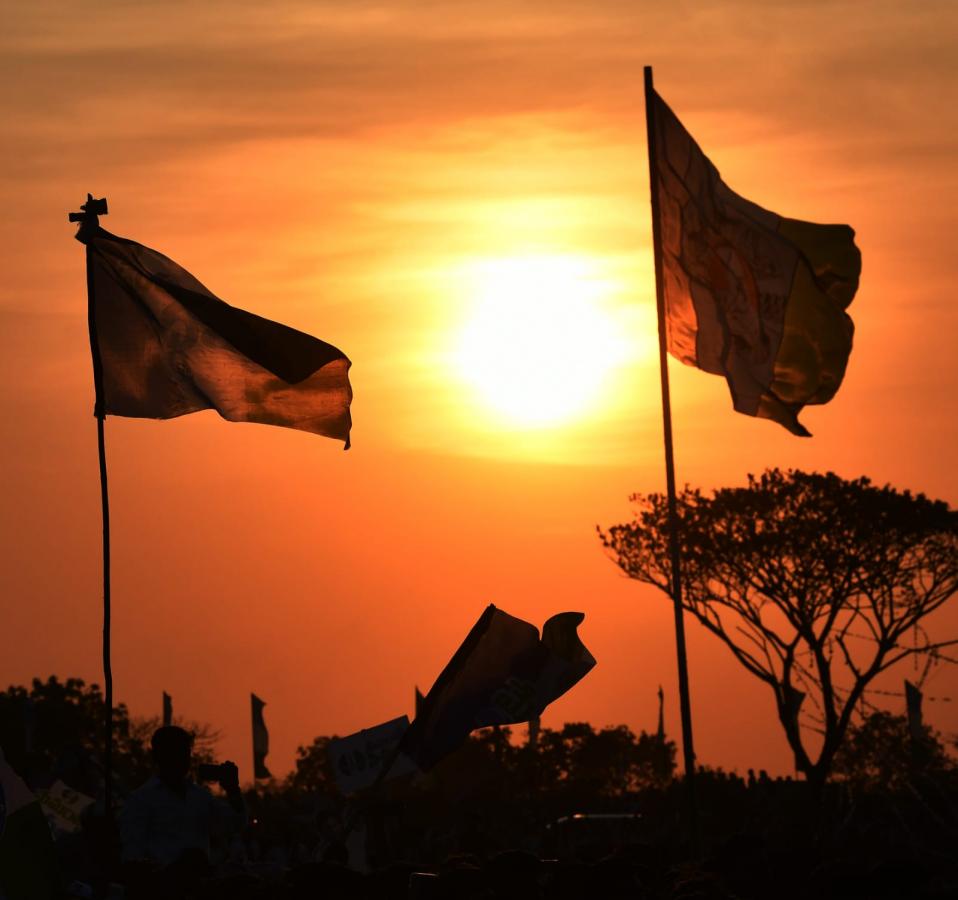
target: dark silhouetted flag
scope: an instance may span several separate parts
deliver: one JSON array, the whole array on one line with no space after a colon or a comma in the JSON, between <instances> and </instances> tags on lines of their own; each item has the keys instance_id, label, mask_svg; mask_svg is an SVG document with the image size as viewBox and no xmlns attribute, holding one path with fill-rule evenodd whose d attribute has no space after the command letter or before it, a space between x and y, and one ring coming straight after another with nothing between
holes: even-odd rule
<instances>
[{"instance_id":1,"label":"dark silhouetted flag","mask_svg":"<svg viewBox=\"0 0 958 900\"><path fill-rule=\"evenodd\" d=\"M401 741L399 749L422 769L427 769L461 744L474 729L488 726L526 722L541 714L545 707L572 687L595 665L595 660L580 640L576 628L585 619L582 613L568 612L552 616L543 627L541 640L536 627L489 605L423 700L421 710Z\"/></svg>"},{"instance_id":2,"label":"dark silhouetted flag","mask_svg":"<svg viewBox=\"0 0 958 900\"><path fill-rule=\"evenodd\" d=\"M349 359L335 347L299 331L233 307L218 299L188 272L158 252L85 223L76 236L89 247L97 340L102 367L104 412L112 415L165 419L212 408L226 419L289 427L341 440L349 447L351 388L348 379Z\"/></svg>"},{"instance_id":3,"label":"dark silhouetted flag","mask_svg":"<svg viewBox=\"0 0 958 900\"><path fill-rule=\"evenodd\" d=\"M913 741L917 742L922 739L924 730L923 723L922 705L923 695L920 689L907 680L904 680L907 717L910 735Z\"/></svg>"},{"instance_id":4,"label":"dark silhouetted flag","mask_svg":"<svg viewBox=\"0 0 958 900\"><path fill-rule=\"evenodd\" d=\"M267 704L251 692L252 726L253 758L254 768L254 779L270 779L271 774L265 764L265 759L269 751L269 737L263 714L263 708Z\"/></svg>"},{"instance_id":5,"label":"dark silhouetted flag","mask_svg":"<svg viewBox=\"0 0 958 900\"><path fill-rule=\"evenodd\" d=\"M828 403L840 386L852 346L853 322L845 312L857 290L861 269L861 255L854 242L854 232L848 225L820 225L782 217L746 200L727 187L716 169L662 98L652 90L650 112L655 142L653 165L658 202L669 353L683 362L726 378L736 411L777 421L796 435L809 436L796 417L804 405Z\"/></svg>"},{"instance_id":6,"label":"dark silhouetted flag","mask_svg":"<svg viewBox=\"0 0 958 900\"><path fill-rule=\"evenodd\" d=\"M169 726L173 724L172 697L164 691L162 696L163 700L162 707L162 722L163 726Z\"/></svg>"}]
</instances>

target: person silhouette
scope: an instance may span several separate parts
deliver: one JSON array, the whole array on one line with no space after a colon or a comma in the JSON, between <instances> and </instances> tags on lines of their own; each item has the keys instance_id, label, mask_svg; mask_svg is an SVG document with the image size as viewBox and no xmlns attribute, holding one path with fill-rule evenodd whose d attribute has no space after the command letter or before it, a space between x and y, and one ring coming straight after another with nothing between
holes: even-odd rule
<instances>
[{"instance_id":1,"label":"person silhouette","mask_svg":"<svg viewBox=\"0 0 958 900\"><path fill-rule=\"evenodd\" d=\"M193 735L178 726L163 726L152 735L151 745L156 774L128 796L119 818L122 858L134 880L149 881L155 888L164 883L182 885L209 874L211 837L220 835L227 836L245 826L246 813L235 764L228 760L218 767L218 781L225 793L226 800L215 797L205 788L191 780Z\"/></svg>"}]
</instances>

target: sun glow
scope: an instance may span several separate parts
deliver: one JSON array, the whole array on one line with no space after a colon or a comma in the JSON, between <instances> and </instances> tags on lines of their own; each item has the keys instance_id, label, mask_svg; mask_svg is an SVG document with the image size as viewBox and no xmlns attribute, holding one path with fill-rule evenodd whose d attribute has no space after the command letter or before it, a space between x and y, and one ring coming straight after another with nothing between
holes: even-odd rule
<instances>
[{"instance_id":1,"label":"sun glow","mask_svg":"<svg viewBox=\"0 0 958 900\"><path fill-rule=\"evenodd\" d=\"M525 256L484 261L470 267L469 279L473 287L473 308L461 332L454 359L461 375L475 390L485 406L515 426L533 428L557 425L581 416L594 405L607 374L627 356L625 336L620 333L608 304L616 285L603 275L597 261L575 256Z\"/></svg>"}]
</instances>

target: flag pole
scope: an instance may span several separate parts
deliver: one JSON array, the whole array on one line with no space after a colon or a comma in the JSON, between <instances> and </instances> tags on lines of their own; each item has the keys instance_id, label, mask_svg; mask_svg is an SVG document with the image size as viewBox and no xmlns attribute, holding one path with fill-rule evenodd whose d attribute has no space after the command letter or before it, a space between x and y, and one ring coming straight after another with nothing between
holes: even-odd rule
<instances>
[{"instance_id":1,"label":"flag pole","mask_svg":"<svg viewBox=\"0 0 958 900\"><path fill-rule=\"evenodd\" d=\"M669 378L659 201L656 170L656 136L652 111L654 94L652 66L644 66L644 82L650 185L653 248L657 311L666 477L668 502L668 522L671 580L671 595L673 599L684 766L689 815L690 834L693 852L698 851L698 823L694 773L695 769L689 685L682 598L681 559L679 540Z\"/></svg>"},{"instance_id":2,"label":"flag pole","mask_svg":"<svg viewBox=\"0 0 958 900\"><path fill-rule=\"evenodd\" d=\"M107 820L111 821L113 816L112 787L113 723L112 721L113 689L111 658L111 609L109 500L105 443L105 415L102 362L97 337L92 251L88 242L84 242L88 299L88 326L93 368L95 396L94 414L97 422L97 430L102 522L103 617L102 630L102 659L104 682L104 755L103 759L104 783L104 807ZM99 226L98 216L108 214L106 198L95 199L88 193L87 202L81 205L82 213L69 213L69 222L81 222L80 231L94 232Z\"/></svg>"}]
</instances>

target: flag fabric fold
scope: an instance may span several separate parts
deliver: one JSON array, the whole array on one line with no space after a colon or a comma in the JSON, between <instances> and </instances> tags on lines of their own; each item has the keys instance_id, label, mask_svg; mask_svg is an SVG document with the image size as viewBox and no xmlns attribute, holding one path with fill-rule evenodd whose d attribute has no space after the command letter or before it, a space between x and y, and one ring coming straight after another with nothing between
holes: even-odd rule
<instances>
[{"instance_id":1,"label":"flag fabric fold","mask_svg":"<svg viewBox=\"0 0 958 900\"><path fill-rule=\"evenodd\" d=\"M485 611L425 697L415 719L401 741L399 750L425 771L463 742L471 731L486 726L522 723L540 715L546 706L571 688L595 665L595 660L578 636L577 629L585 617L582 613L569 612L553 616L543 626L541 639L536 627L491 605Z\"/></svg>"},{"instance_id":2,"label":"flag fabric fold","mask_svg":"<svg viewBox=\"0 0 958 900\"><path fill-rule=\"evenodd\" d=\"M680 361L726 378L737 412L772 419L796 435L809 436L797 415L805 405L827 403L842 383L852 345L854 325L845 311L858 290L862 257L854 241L854 232L848 225L822 225L781 217L739 196L722 181L718 171L661 97L652 88L646 96L654 143L650 148L661 245L668 350Z\"/></svg>"},{"instance_id":3,"label":"flag fabric fold","mask_svg":"<svg viewBox=\"0 0 958 900\"><path fill-rule=\"evenodd\" d=\"M349 447L351 389L348 378L350 360L337 348L307 334L234 307L216 297L187 271L157 251L110 233L96 225L84 224L76 236L89 250L91 269L91 301L94 305L96 339L102 373L103 396L99 398L104 414L163 419L212 408L226 419L289 427L341 440Z\"/></svg>"}]
</instances>

